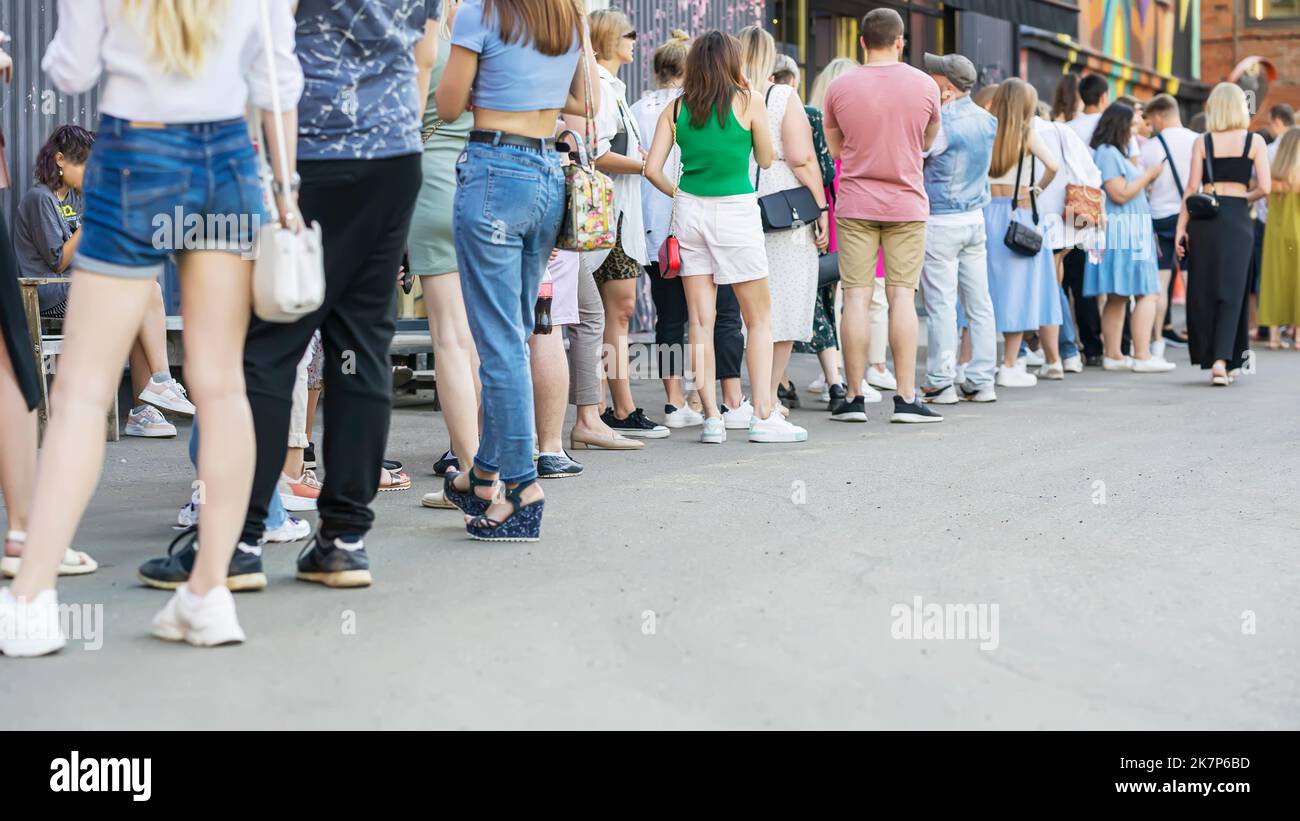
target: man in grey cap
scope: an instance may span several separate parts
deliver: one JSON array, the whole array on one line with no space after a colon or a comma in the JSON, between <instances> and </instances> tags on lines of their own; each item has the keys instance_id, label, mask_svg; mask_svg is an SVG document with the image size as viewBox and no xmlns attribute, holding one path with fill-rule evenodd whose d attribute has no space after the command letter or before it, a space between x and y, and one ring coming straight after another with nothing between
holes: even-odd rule
<instances>
[{"instance_id":1,"label":"man in grey cap","mask_svg":"<svg viewBox=\"0 0 1300 821\"><path fill-rule=\"evenodd\" d=\"M988 174L998 121L969 98L978 77L975 68L968 58L955 54L942 56L926 53L923 66L939 86L941 103L941 127L924 163L924 183L929 202L930 215L927 223L925 257L921 278L921 290L927 316L928 340L924 397L928 403L955 404L961 399L980 402L995 402L996 325L988 283L983 207L990 202ZM970 332L972 356L968 363L959 365L956 305L959 294Z\"/></svg>"}]
</instances>

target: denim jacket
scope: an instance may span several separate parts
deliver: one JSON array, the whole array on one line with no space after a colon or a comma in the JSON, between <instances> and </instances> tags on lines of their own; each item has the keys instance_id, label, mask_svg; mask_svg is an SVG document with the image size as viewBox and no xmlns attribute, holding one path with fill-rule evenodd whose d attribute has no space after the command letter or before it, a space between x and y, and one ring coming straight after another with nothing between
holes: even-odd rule
<instances>
[{"instance_id":1,"label":"denim jacket","mask_svg":"<svg viewBox=\"0 0 1300 821\"><path fill-rule=\"evenodd\" d=\"M988 172L997 125L997 119L978 106L967 96L944 105L941 111L941 136L946 146L942 152L927 157L924 168L924 185L929 201L931 215L963 213L979 209L990 202Z\"/></svg>"}]
</instances>

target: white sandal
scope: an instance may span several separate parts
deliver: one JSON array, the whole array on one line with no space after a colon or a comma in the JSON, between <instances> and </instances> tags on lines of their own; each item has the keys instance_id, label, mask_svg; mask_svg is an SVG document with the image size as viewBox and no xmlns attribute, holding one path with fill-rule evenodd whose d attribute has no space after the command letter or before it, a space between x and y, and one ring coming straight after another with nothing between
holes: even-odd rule
<instances>
[{"instance_id":1,"label":"white sandal","mask_svg":"<svg viewBox=\"0 0 1300 821\"><path fill-rule=\"evenodd\" d=\"M95 572L98 567L97 562L86 553L69 548L65 552L64 556L58 567L57 574L61 576L84 575ZM13 557L5 555L0 561L0 571L5 577L12 578L18 574L21 566L22 557ZM20 531L8 531L5 541L17 544L26 544L27 533Z\"/></svg>"}]
</instances>

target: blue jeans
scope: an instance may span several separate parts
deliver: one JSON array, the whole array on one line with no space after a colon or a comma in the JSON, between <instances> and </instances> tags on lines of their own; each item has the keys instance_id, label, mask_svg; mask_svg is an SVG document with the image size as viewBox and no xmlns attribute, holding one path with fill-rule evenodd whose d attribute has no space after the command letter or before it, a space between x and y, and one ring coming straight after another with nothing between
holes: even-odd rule
<instances>
[{"instance_id":1,"label":"blue jeans","mask_svg":"<svg viewBox=\"0 0 1300 821\"><path fill-rule=\"evenodd\" d=\"M1079 354L1079 348L1077 344L1075 325L1068 297L1063 286L1059 287L1062 313L1062 322L1060 327L1059 346L1062 359L1073 357Z\"/></svg>"},{"instance_id":2,"label":"blue jeans","mask_svg":"<svg viewBox=\"0 0 1300 821\"><path fill-rule=\"evenodd\" d=\"M288 520L288 514L280 500L277 488L272 494L269 504L268 514L263 526L267 531L281 527ZM196 470L198 465L199 431L198 420L196 416L193 423L189 449L189 457Z\"/></svg>"},{"instance_id":3,"label":"blue jeans","mask_svg":"<svg viewBox=\"0 0 1300 821\"><path fill-rule=\"evenodd\" d=\"M171 253L187 250L221 250L250 256L263 214L263 199L255 154L244 118L215 122L143 127L106 115L101 117L96 142L85 172L83 234L74 261L74 268L115 277L156 279L162 272Z\"/></svg>"},{"instance_id":4,"label":"blue jeans","mask_svg":"<svg viewBox=\"0 0 1300 821\"><path fill-rule=\"evenodd\" d=\"M470 143L457 162L457 186L454 203L455 244L465 305L481 364L483 431L474 463L482 474L500 473L502 481L512 484L535 479L536 471L532 458L534 411L527 339L531 333L539 285L560 228L565 200L564 178L558 153L494 144Z\"/></svg>"},{"instance_id":5,"label":"blue jeans","mask_svg":"<svg viewBox=\"0 0 1300 821\"><path fill-rule=\"evenodd\" d=\"M953 384L958 353L958 305L969 325L973 358L964 370L968 386L977 389L993 386L996 373L997 337L995 317L988 286L985 227L982 222L970 225L939 227L931 225L927 230L924 265L921 276L921 288L927 323L926 387L943 388Z\"/></svg>"}]
</instances>

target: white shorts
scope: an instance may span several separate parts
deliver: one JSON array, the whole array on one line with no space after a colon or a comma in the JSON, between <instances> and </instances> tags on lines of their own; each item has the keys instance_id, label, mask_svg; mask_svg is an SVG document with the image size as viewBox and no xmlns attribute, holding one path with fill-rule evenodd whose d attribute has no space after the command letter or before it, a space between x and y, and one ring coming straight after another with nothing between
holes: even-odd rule
<instances>
[{"instance_id":1,"label":"white shorts","mask_svg":"<svg viewBox=\"0 0 1300 821\"><path fill-rule=\"evenodd\" d=\"M553 284L553 294L551 312L552 324L556 326L577 324L579 320L578 308L579 262L580 253L562 250L558 252L555 260L549 263L548 268Z\"/></svg>"},{"instance_id":2,"label":"white shorts","mask_svg":"<svg viewBox=\"0 0 1300 821\"><path fill-rule=\"evenodd\" d=\"M682 265L680 277L712 275L715 284L735 284L768 277L768 267L762 223L756 195L748 194L720 197L698 197L679 190L676 197L675 228L681 251Z\"/></svg>"}]
</instances>

